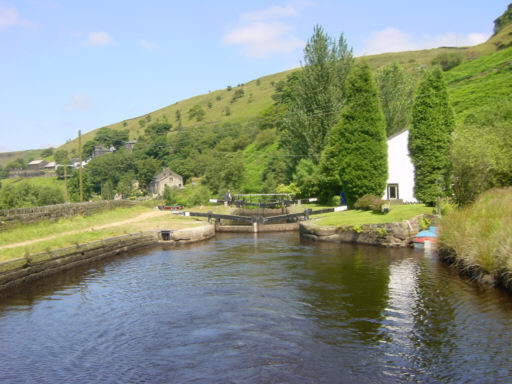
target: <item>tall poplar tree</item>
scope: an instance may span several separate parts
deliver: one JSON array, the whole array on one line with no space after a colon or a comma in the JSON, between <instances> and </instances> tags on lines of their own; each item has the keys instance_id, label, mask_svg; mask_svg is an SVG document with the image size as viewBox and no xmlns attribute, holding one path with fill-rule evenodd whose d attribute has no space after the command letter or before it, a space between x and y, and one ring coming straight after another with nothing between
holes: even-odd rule
<instances>
[{"instance_id":1,"label":"tall poplar tree","mask_svg":"<svg viewBox=\"0 0 512 384\"><path fill-rule=\"evenodd\" d=\"M281 146L290 155L292 170L301 158L310 158L316 165L326 143L327 134L336 121L344 102L344 96L345 80L353 61L353 55L342 34L337 42L333 41L318 24L314 29L312 37L308 41L304 50L304 63L301 71L290 76L286 85L286 96L283 101L286 105L288 111L282 128L281 141Z\"/></svg>"},{"instance_id":2,"label":"tall poplar tree","mask_svg":"<svg viewBox=\"0 0 512 384\"><path fill-rule=\"evenodd\" d=\"M382 107L386 122L387 135L390 136L405 129L410 127L412 108L417 81L416 76L406 72L397 62L393 62L385 67L378 70L375 77L379 92Z\"/></svg>"},{"instance_id":3,"label":"tall poplar tree","mask_svg":"<svg viewBox=\"0 0 512 384\"><path fill-rule=\"evenodd\" d=\"M414 192L417 199L428 204L433 204L437 198L448 193L449 188L451 137L455 124L453 112L449 103L446 87L441 69L437 68L431 71L424 72L418 88L413 107L412 124L409 135L409 152L415 168L415 183Z\"/></svg>"},{"instance_id":4,"label":"tall poplar tree","mask_svg":"<svg viewBox=\"0 0 512 384\"><path fill-rule=\"evenodd\" d=\"M381 197L385 188L388 174L387 165L387 146L385 121L376 86L367 61L362 61L354 66L347 79L346 88L347 103L341 112L340 119L334 127L329 137L329 147L325 153L338 153L339 169L339 177L342 188L345 192L348 205L352 207L356 200L366 194L371 194Z\"/></svg>"}]
</instances>

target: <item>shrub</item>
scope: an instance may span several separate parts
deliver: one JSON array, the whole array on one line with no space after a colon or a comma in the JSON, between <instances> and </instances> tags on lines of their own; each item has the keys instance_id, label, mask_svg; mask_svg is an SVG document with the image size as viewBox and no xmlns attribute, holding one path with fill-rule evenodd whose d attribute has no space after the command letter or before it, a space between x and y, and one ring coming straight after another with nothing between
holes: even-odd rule
<instances>
[{"instance_id":1,"label":"shrub","mask_svg":"<svg viewBox=\"0 0 512 384\"><path fill-rule=\"evenodd\" d=\"M443 71L447 71L457 66L462 62L462 58L461 54L457 53L442 53L437 56L433 59L432 64L433 66L439 65Z\"/></svg>"},{"instance_id":2,"label":"shrub","mask_svg":"<svg viewBox=\"0 0 512 384\"><path fill-rule=\"evenodd\" d=\"M354 207L355 209L364 210L371 210L377 212L381 212L382 208L382 207L386 202L378 197L374 195L366 194L360 198L355 202Z\"/></svg>"}]
</instances>

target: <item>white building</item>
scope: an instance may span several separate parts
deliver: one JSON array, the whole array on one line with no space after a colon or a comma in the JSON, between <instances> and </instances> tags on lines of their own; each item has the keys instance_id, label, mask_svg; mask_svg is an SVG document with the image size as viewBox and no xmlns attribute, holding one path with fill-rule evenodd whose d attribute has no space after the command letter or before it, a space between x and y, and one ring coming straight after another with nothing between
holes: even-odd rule
<instances>
[{"instance_id":1,"label":"white building","mask_svg":"<svg viewBox=\"0 0 512 384\"><path fill-rule=\"evenodd\" d=\"M405 130L389 137L387 142L388 146L388 177L386 190L382 199L389 200L394 200L398 199L408 203L416 203L417 201L414 195L414 167L410 158L408 148L408 141L409 131Z\"/></svg>"}]
</instances>

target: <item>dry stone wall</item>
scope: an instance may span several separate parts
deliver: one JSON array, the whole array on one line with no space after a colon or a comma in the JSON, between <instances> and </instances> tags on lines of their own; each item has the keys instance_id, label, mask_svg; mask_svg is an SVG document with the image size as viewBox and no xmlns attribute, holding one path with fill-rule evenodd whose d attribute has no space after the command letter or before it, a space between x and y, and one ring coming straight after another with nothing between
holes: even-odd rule
<instances>
[{"instance_id":1,"label":"dry stone wall","mask_svg":"<svg viewBox=\"0 0 512 384\"><path fill-rule=\"evenodd\" d=\"M79 215L86 216L106 210L122 207L134 206L136 202L129 200L113 200L111 201L105 201L78 203L61 204L39 207L20 208L0 210L0 230L20 224L34 223L46 220L54 221L64 217L70 217Z\"/></svg>"}]
</instances>

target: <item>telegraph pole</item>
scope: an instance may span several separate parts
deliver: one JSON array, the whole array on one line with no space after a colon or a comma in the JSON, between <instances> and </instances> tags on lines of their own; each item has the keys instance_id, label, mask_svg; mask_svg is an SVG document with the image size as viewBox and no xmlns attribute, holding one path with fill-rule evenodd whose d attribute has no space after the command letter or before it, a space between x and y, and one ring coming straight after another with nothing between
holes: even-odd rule
<instances>
[{"instance_id":1,"label":"telegraph pole","mask_svg":"<svg viewBox=\"0 0 512 384\"><path fill-rule=\"evenodd\" d=\"M65 189L65 202L68 203L69 203L68 185L67 176L67 164L65 164L64 167L64 171Z\"/></svg>"},{"instance_id":2,"label":"telegraph pole","mask_svg":"<svg viewBox=\"0 0 512 384\"><path fill-rule=\"evenodd\" d=\"M78 133L79 161L79 180L80 198L80 202L83 202L83 182L82 177L83 179L82 164L82 153L81 134L81 130L79 130Z\"/></svg>"}]
</instances>

